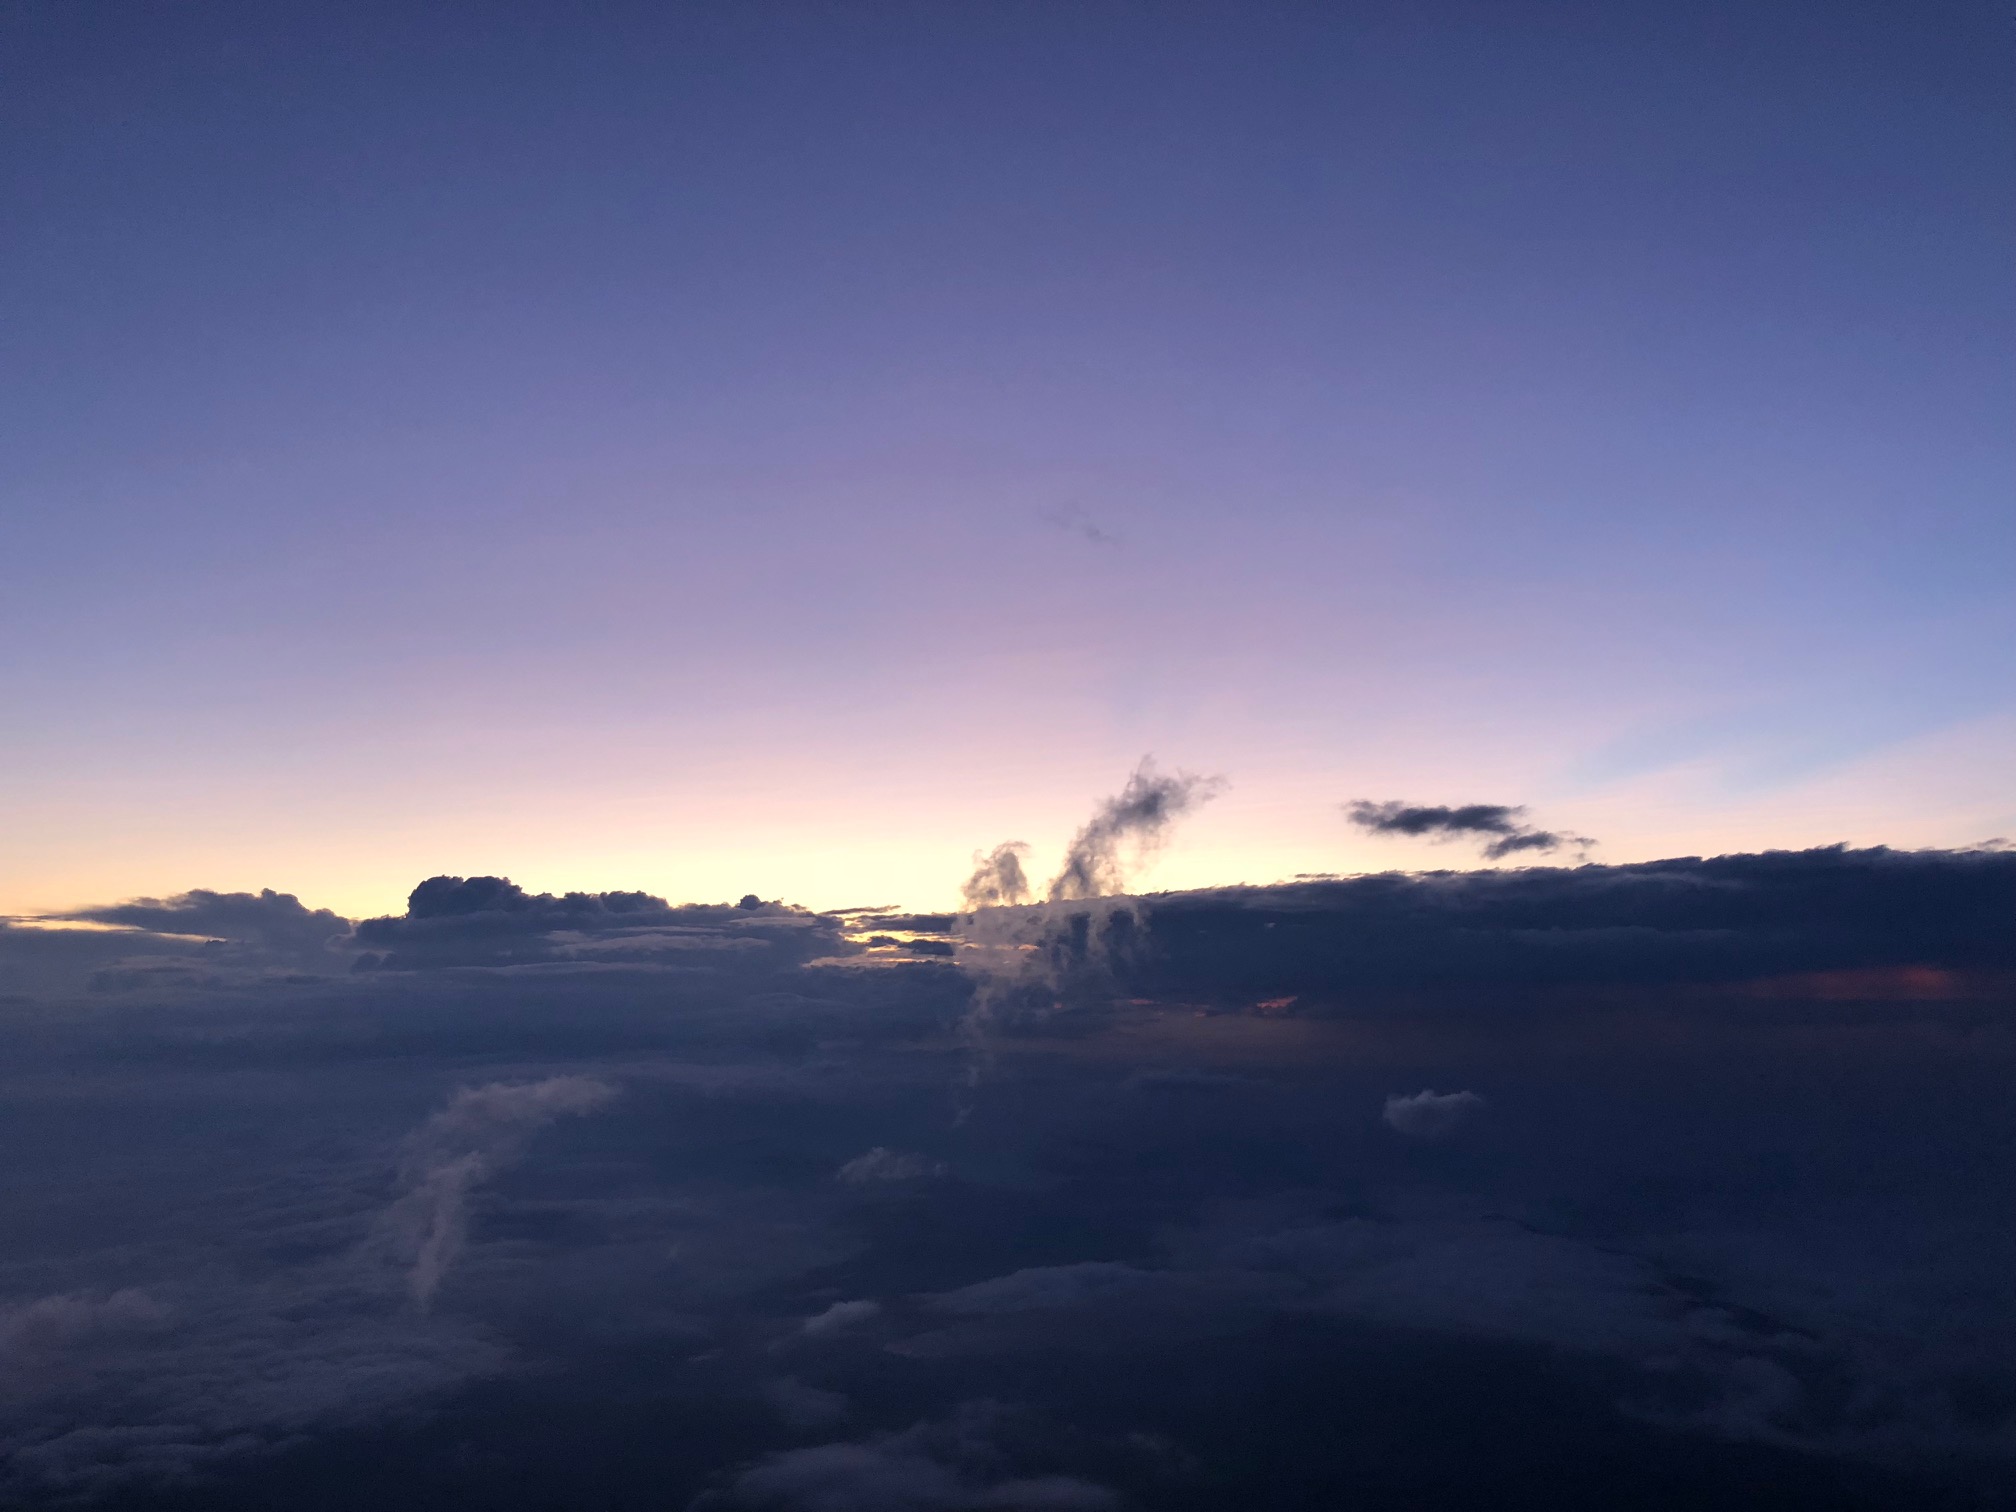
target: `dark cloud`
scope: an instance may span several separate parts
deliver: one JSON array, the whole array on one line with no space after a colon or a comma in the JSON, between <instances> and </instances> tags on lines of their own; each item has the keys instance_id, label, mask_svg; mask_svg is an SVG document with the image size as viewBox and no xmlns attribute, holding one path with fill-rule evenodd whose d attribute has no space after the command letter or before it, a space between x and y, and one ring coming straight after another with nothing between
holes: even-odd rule
<instances>
[{"instance_id":1,"label":"dark cloud","mask_svg":"<svg viewBox=\"0 0 2016 1512\"><path fill-rule=\"evenodd\" d=\"M1174 821L1217 794L1223 785L1219 780L1180 773L1158 773L1150 759L1144 758L1120 793L1107 800L1071 841L1058 876L1048 886L1051 901L1075 901L1124 892L1130 867L1160 846Z\"/></svg>"},{"instance_id":2,"label":"dark cloud","mask_svg":"<svg viewBox=\"0 0 2016 1512\"><path fill-rule=\"evenodd\" d=\"M405 915L361 926L375 971L301 970L290 942L96 927L58 944L123 988L35 987L0 934L0 1087L11 1158L0 1167L0 1502L118 1512L260 1512L271 1506L725 1508L1124 1506L1138 1512L1395 1505L1925 1512L2001 1506L2016 1448L2012 1075L2016 1073L2016 855L1840 849L1626 865L1368 877L927 915L671 904L632 892L534 896L500 879L430 883ZM951 938L956 965L849 938Z\"/></svg>"},{"instance_id":3,"label":"dark cloud","mask_svg":"<svg viewBox=\"0 0 2016 1512\"><path fill-rule=\"evenodd\" d=\"M87 909L58 917L141 930L164 935L204 936L253 944L275 954L310 960L320 959L349 936L352 922L327 909L308 909L294 895L267 890L257 893L221 893L198 889L166 899L138 899L116 905Z\"/></svg>"},{"instance_id":4,"label":"dark cloud","mask_svg":"<svg viewBox=\"0 0 2016 1512\"><path fill-rule=\"evenodd\" d=\"M1333 1005L1388 988L1731 981L1786 973L1914 967L1970 971L2016 969L2016 942L2002 921L2016 915L2016 857L2002 853L1827 849L1506 872L1398 874L1164 895L1146 901L1147 948L1133 953L1125 984L1139 992L1232 996L1250 1000L1300 993Z\"/></svg>"},{"instance_id":5,"label":"dark cloud","mask_svg":"<svg viewBox=\"0 0 2016 1512\"><path fill-rule=\"evenodd\" d=\"M723 1490L695 1500L692 1512L737 1508L774 1512L1108 1512L1121 1504L1113 1490L1069 1475L1016 1475L987 1432L999 1410L990 1402L971 1403L948 1422L926 1423L864 1441L830 1443L778 1453L737 1474Z\"/></svg>"},{"instance_id":6,"label":"dark cloud","mask_svg":"<svg viewBox=\"0 0 2016 1512\"><path fill-rule=\"evenodd\" d=\"M644 892L530 894L506 878L436 876L413 888L405 915L361 920L353 941L370 952L361 963L365 969L399 970L575 964L646 964L744 972L774 970L850 950L839 918L746 896L736 904L672 904Z\"/></svg>"},{"instance_id":7,"label":"dark cloud","mask_svg":"<svg viewBox=\"0 0 2016 1512\"><path fill-rule=\"evenodd\" d=\"M1021 861L1029 848L1024 842L1005 842L983 856L976 853L974 871L962 887L962 897L969 908L1021 905L1030 897L1030 887Z\"/></svg>"},{"instance_id":8,"label":"dark cloud","mask_svg":"<svg viewBox=\"0 0 2016 1512\"><path fill-rule=\"evenodd\" d=\"M1588 837L1530 827L1521 822L1524 807L1493 804L1450 806L1411 805L1398 801L1377 802L1357 800L1345 805L1351 823L1369 832L1445 840L1462 837L1494 837L1482 848L1486 858L1495 860L1523 852L1550 852L1567 847L1585 851L1597 842Z\"/></svg>"}]
</instances>

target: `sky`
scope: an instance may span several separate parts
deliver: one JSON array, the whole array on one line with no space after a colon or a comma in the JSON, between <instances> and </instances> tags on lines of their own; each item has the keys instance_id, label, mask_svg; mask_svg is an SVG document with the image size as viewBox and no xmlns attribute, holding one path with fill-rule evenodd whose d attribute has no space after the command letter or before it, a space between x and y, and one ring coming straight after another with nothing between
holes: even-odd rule
<instances>
[{"instance_id":1,"label":"sky","mask_svg":"<svg viewBox=\"0 0 2016 1512\"><path fill-rule=\"evenodd\" d=\"M537 890L625 886L678 898L948 905L976 850L1020 838L1047 872L1086 809L1152 753L1164 770L1224 779L1149 879L1169 888L1422 864L1447 854L1350 824L1349 801L1528 804L1532 822L1596 837L1604 861L1848 842L1947 847L2012 833L2012 340L2008 12L1990 4L1270 4L110 5L11 6L0 21L0 293L7 357L0 373L0 910L66 909L137 895L278 888L350 916L392 912L422 876L501 873Z\"/></svg>"}]
</instances>

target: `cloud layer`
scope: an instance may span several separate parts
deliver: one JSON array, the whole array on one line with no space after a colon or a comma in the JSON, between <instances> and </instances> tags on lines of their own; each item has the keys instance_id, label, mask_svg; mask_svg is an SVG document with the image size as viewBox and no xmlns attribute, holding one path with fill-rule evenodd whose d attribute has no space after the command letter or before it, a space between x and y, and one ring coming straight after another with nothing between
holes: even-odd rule
<instances>
[{"instance_id":1,"label":"cloud layer","mask_svg":"<svg viewBox=\"0 0 2016 1512\"><path fill-rule=\"evenodd\" d=\"M204 895L90 911L90 930L0 930L0 1080L13 1154L0 1176L0 1442L10 1503L157 1512L325 1505L664 1508L1301 1508L1349 1504L1931 1509L1994 1506L2016 1457L2009 1077L2016 1072L2016 855L1839 849L1603 867L1436 873L981 908L975 915L814 914L759 900L682 907L632 892L531 896L502 879L430 879L401 915L344 931L283 894Z\"/></svg>"}]
</instances>

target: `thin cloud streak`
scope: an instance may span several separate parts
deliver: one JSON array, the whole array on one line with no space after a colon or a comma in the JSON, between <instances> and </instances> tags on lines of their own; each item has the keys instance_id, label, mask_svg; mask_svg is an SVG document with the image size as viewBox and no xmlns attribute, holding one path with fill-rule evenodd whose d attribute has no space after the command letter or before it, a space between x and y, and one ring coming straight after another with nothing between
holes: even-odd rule
<instances>
[{"instance_id":1,"label":"thin cloud streak","mask_svg":"<svg viewBox=\"0 0 2016 1512\"><path fill-rule=\"evenodd\" d=\"M1492 837L1481 852L1487 859L1498 860L1520 852L1547 853L1569 847L1584 855L1597 843L1592 837L1535 828L1521 823L1525 807L1499 804L1415 805L1399 801L1355 800L1344 806L1351 823L1368 832L1443 841L1466 837Z\"/></svg>"}]
</instances>

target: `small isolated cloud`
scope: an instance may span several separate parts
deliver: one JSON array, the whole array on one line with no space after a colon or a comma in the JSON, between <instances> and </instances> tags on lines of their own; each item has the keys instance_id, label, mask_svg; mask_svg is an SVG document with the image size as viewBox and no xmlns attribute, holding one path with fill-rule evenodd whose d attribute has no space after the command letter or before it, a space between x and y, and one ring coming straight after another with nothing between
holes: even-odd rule
<instances>
[{"instance_id":1,"label":"small isolated cloud","mask_svg":"<svg viewBox=\"0 0 2016 1512\"><path fill-rule=\"evenodd\" d=\"M816 1337L834 1334L867 1322L880 1315L881 1305L865 1298L834 1303L822 1312L805 1320L801 1330L807 1335Z\"/></svg>"},{"instance_id":2,"label":"small isolated cloud","mask_svg":"<svg viewBox=\"0 0 2016 1512\"><path fill-rule=\"evenodd\" d=\"M1386 1098L1382 1114L1383 1122L1407 1137L1433 1140L1449 1137L1473 1119L1484 1105L1485 1099L1470 1091L1439 1094L1430 1089L1411 1096L1395 1095Z\"/></svg>"},{"instance_id":3,"label":"small isolated cloud","mask_svg":"<svg viewBox=\"0 0 2016 1512\"><path fill-rule=\"evenodd\" d=\"M878 1146L844 1163L836 1173L836 1178L844 1184L865 1186L878 1183L911 1181L943 1174L945 1167L943 1163L918 1154L895 1151Z\"/></svg>"},{"instance_id":4,"label":"small isolated cloud","mask_svg":"<svg viewBox=\"0 0 2016 1512\"><path fill-rule=\"evenodd\" d=\"M383 1232L398 1257L408 1266L408 1282L415 1300L426 1309L466 1242L470 1193L493 1174L517 1159L534 1134L560 1116L585 1114L603 1107L618 1094L613 1086L588 1076L568 1075L522 1084L496 1083L477 1088L463 1088L412 1137L403 1171L408 1189L383 1216Z\"/></svg>"},{"instance_id":5,"label":"small isolated cloud","mask_svg":"<svg viewBox=\"0 0 2016 1512\"><path fill-rule=\"evenodd\" d=\"M1098 545L1118 545L1121 538L1101 526L1083 506L1076 502L1043 510L1039 516L1045 524Z\"/></svg>"},{"instance_id":6,"label":"small isolated cloud","mask_svg":"<svg viewBox=\"0 0 2016 1512\"><path fill-rule=\"evenodd\" d=\"M975 854L975 869L962 888L963 899L969 908L1021 905L1030 897L1030 885L1022 865L1022 858L1030 848L1025 842L1012 841L1001 844L985 855Z\"/></svg>"},{"instance_id":7,"label":"small isolated cloud","mask_svg":"<svg viewBox=\"0 0 2016 1512\"><path fill-rule=\"evenodd\" d=\"M1534 828L1521 822L1525 807L1499 804L1437 805L1414 805L1399 801L1376 802L1358 799L1344 806L1352 824L1369 832L1439 840L1462 838L1488 838L1482 854L1493 861L1520 852L1551 852L1565 847L1585 851L1596 843L1591 837Z\"/></svg>"}]
</instances>

